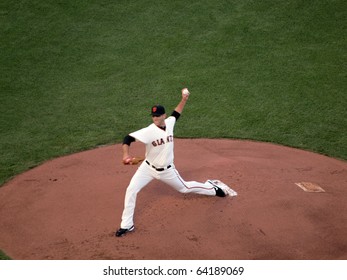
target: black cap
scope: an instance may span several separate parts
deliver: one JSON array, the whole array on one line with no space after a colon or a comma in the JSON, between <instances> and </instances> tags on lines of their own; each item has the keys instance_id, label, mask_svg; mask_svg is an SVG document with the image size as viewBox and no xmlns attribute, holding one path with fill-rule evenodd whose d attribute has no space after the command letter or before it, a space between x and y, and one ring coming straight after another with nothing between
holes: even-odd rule
<instances>
[{"instance_id":1,"label":"black cap","mask_svg":"<svg viewBox=\"0 0 347 280\"><path fill-rule=\"evenodd\" d=\"M165 108L161 105L156 105L152 107L151 110L151 115L154 116L160 116L164 114L165 114Z\"/></svg>"}]
</instances>

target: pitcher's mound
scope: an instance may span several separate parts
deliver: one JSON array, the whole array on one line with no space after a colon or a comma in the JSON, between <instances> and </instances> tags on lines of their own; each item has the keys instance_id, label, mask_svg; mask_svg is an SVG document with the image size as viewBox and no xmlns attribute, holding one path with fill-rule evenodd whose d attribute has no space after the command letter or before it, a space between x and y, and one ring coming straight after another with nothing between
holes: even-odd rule
<instances>
[{"instance_id":1,"label":"pitcher's mound","mask_svg":"<svg viewBox=\"0 0 347 280\"><path fill-rule=\"evenodd\" d=\"M121 162L121 145L109 146L55 159L16 177L0 189L0 248L15 259L231 259L347 259L347 202L347 163L309 152L271 144L247 141L175 139L175 166L186 181L193 180L203 182L210 178L220 179L237 192L238 196L225 198L194 195L182 195L163 183L153 181L139 193L135 215L135 230L121 238L114 237L113 233L119 227L126 187L138 166L124 166ZM324 187L324 192L305 192L297 186L296 182L308 182ZM135 142L131 147L132 155L144 154L144 146Z\"/></svg>"}]
</instances>

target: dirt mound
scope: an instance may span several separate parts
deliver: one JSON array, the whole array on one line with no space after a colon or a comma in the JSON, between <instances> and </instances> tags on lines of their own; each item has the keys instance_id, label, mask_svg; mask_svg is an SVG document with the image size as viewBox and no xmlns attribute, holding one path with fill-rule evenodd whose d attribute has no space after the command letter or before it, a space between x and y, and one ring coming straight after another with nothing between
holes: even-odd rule
<instances>
[{"instance_id":1,"label":"dirt mound","mask_svg":"<svg viewBox=\"0 0 347 280\"><path fill-rule=\"evenodd\" d=\"M16 177L0 189L0 248L14 259L238 259L347 259L347 202L347 163L342 161L309 152L271 144L247 141L194 139L175 139L175 164L182 177L186 180L204 181L208 179L220 179L238 192L238 196L225 198L180 194L161 182L153 181L139 193L135 215L135 231L121 238L114 237L113 232L119 227L126 187L137 167L121 165L121 145L108 146L55 159ZM298 186L300 182L308 182L320 186L325 192L306 192ZM133 155L144 154L144 146L135 142L132 146Z\"/></svg>"}]
</instances>

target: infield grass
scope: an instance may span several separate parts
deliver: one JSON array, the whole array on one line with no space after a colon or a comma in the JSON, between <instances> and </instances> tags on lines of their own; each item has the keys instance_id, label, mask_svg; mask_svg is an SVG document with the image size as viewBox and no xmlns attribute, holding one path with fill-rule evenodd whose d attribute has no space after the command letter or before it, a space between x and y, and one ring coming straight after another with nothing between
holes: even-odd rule
<instances>
[{"instance_id":1,"label":"infield grass","mask_svg":"<svg viewBox=\"0 0 347 280\"><path fill-rule=\"evenodd\" d=\"M0 260L10 260L11 258L4 253L4 252L0 250Z\"/></svg>"},{"instance_id":2,"label":"infield grass","mask_svg":"<svg viewBox=\"0 0 347 280\"><path fill-rule=\"evenodd\" d=\"M80 1L26 0L16 1L3 0L0 5L1 38L0 113L0 186L15 175L52 158L105 144L120 142L125 135L150 123L148 110L153 104L161 103L171 110L179 101L181 88L187 86L192 94L176 130L176 137L197 137L251 139L277 143L309 150L347 160L346 33L346 2L341 0L301 1L297 0L281 1L145 1L141 0L125 1L86 0Z\"/></svg>"}]
</instances>

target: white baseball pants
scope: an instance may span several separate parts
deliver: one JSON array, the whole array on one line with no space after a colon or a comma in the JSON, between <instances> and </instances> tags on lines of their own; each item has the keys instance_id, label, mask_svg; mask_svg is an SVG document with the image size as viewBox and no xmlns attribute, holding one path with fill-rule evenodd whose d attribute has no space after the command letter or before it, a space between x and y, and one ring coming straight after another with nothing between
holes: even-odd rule
<instances>
[{"instance_id":1,"label":"white baseball pants","mask_svg":"<svg viewBox=\"0 0 347 280\"><path fill-rule=\"evenodd\" d=\"M124 208L122 216L121 227L127 229L134 225L134 214L136 203L137 194L148 184L154 179L164 182L178 191L182 193L195 193L199 194L213 196L217 194L213 186L209 183L201 183L194 181L185 182L182 178L172 163L171 167L169 169L162 171L158 171L151 167L144 160L132 178L128 187L127 188L124 203Z\"/></svg>"}]
</instances>

